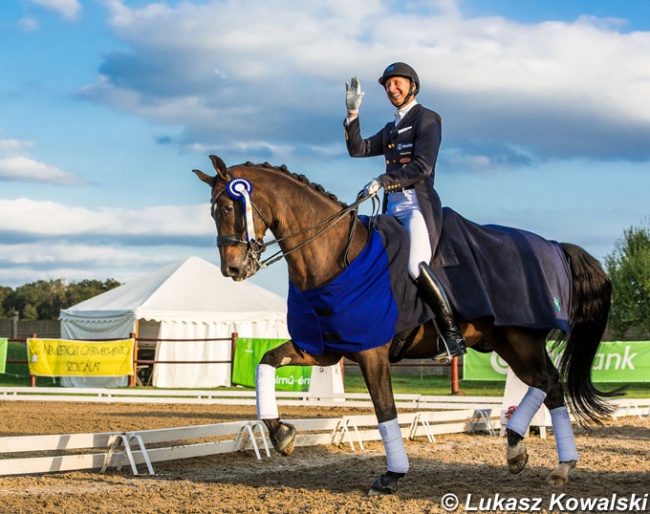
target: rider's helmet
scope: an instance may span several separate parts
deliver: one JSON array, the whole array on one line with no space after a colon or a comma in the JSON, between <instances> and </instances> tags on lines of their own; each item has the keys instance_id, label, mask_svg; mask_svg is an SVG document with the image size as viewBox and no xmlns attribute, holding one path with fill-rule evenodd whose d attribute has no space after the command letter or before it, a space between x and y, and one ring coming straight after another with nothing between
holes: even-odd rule
<instances>
[{"instance_id":1,"label":"rider's helmet","mask_svg":"<svg viewBox=\"0 0 650 514\"><path fill-rule=\"evenodd\" d=\"M384 71L382 76L378 80L380 84L384 87L387 80L392 77L398 76L407 78L416 85L413 94L416 96L420 89L420 83L419 78L415 70L408 64L401 62L395 62L397 63L390 64Z\"/></svg>"}]
</instances>

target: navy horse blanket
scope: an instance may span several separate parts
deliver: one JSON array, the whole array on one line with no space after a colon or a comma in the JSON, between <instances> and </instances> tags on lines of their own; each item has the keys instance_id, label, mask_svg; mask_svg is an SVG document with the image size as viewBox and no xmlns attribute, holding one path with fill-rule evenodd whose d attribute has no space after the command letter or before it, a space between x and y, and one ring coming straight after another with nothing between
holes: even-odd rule
<instances>
[{"instance_id":1,"label":"navy horse blanket","mask_svg":"<svg viewBox=\"0 0 650 514\"><path fill-rule=\"evenodd\" d=\"M464 218L451 209L445 207L441 238L431 266L445 288L458 321L489 317L498 326L515 326L524 328L568 330L571 295L571 274L568 262L560 245L527 231L495 225L479 225ZM328 351L337 352L356 352L384 345L399 333L419 326L434 317L407 271L409 241L407 232L393 216L382 215L371 218L360 216L370 231L369 241L356 259L344 271L323 287L302 291L289 283L287 327L294 343L305 352L315 355Z\"/></svg>"}]
</instances>

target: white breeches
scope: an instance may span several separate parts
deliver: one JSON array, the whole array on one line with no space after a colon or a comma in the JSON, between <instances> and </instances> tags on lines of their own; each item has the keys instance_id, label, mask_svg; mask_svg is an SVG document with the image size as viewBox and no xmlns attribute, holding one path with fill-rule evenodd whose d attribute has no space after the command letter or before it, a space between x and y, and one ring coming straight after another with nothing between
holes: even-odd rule
<instances>
[{"instance_id":1,"label":"white breeches","mask_svg":"<svg viewBox=\"0 0 650 514\"><path fill-rule=\"evenodd\" d=\"M387 213L397 218L400 223L405 227L409 235L410 243L408 270L410 275L413 279L417 279L420 273L419 268L419 264L424 261L429 264L432 256L432 252L427 227L424 217L421 212L416 194L414 188L403 192L391 193L388 196Z\"/></svg>"}]
</instances>

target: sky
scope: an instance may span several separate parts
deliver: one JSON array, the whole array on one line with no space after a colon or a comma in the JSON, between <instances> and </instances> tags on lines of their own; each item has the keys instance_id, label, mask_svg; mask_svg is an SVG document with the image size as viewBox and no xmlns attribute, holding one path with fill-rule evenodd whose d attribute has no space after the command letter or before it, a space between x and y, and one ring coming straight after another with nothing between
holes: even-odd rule
<instances>
[{"instance_id":1,"label":"sky","mask_svg":"<svg viewBox=\"0 0 650 514\"><path fill-rule=\"evenodd\" d=\"M229 166L247 161L285 164L350 203L366 183L383 172L383 158L351 159L344 143L345 82L357 75L364 93L360 111L362 133L368 138L393 118L393 110L377 80L388 63L404 60L416 69L422 83L418 101L443 116L443 140L436 169L436 187L444 203L475 223L520 227L552 240L579 244L601 261L613 252L628 228L650 224L650 2L635 0L547 0L539 3L516 0L365 0L359 3L340 0L166 0L3 0L0 4L0 285L13 288L40 280L114 279L124 283L193 254L219 265L207 187L190 172L195 168L212 173L209 154L219 155ZM249 279L284 297L287 291L286 265L282 260Z\"/></svg>"}]
</instances>

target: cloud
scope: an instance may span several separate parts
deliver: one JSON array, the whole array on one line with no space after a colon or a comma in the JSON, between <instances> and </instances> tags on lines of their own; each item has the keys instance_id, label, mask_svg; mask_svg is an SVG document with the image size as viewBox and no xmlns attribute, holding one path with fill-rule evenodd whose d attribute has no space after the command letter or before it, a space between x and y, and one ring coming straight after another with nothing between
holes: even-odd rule
<instances>
[{"instance_id":1,"label":"cloud","mask_svg":"<svg viewBox=\"0 0 650 514\"><path fill-rule=\"evenodd\" d=\"M12 200L0 200L0 230L7 238L9 234L16 234L23 238L77 238L86 237L110 239L118 237L132 240L152 238L162 238L168 241L170 237L190 238L197 236L214 236L214 225L210 217L208 207L204 205L190 206L156 206L137 209L109 208L104 207L93 209L82 207L65 205L49 201L39 201L27 198L20 198Z\"/></svg>"},{"instance_id":2,"label":"cloud","mask_svg":"<svg viewBox=\"0 0 650 514\"><path fill-rule=\"evenodd\" d=\"M0 285L14 287L40 280L66 279L70 281L78 281L86 279L102 280L112 278L122 282L168 264L187 255L168 251L163 253L150 253L136 247L116 247L112 244L98 245L60 243L49 243L45 252L42 242L7 245L0 244Z\"/></svg>"},{"instance_id":3,"label":"cloud","mask_svg":"<svg viewBox=\"0 0 650 514\"><path fill-rule=\"evenodd\" d=\"M92 209L47 201L38 201L26 198L0 201L0 285L15 286L39 280L66 278L70 280L105 277L123 281L190 255L198 255L213 260L217 258L215 243L216 232L207 205L157 206L139 209L101 208Z\"/></svg>"},{"instance_id":4,"label":"cloud","mask_svg":"<svg viewBox=\"0 0 650 514\"><path fill-rule=\"evenodd\" d=\"M361 112L367 127L381 127L390 109L375 79L390 61L406 60L418 70L422 84L421 101L443 114L445 140L462 151L463 141L501 139L512 148L525 148L531 155L564 158L578 157L641 160L650 159L650 105L645 99L650 82L649 32L619 32L622 21L584 16L572 22L520 23L500 17L463 17L458 2L415 3L395 8L393 2L374 0L357 6L338 0L299 3L294 0L279 0L260 4L251 0L225 0L171 5L156 3L133 9L120 0L105 0L114 32L126 49L106 54L97 82L82 89L79 96L183 129L174 139L179 145L259 147L260 152L291 145L300 150L332 145L341 133L335 129L343 116L343 83L353 75L360 75L366 94Z\"/></svg>"},{"instance_id":5,"label":"cloud","mask_svg":"<svg viewBox=\"0 0 650 514\"><path fill-rule=\"evenodd\" d=\"M32 17L23 17L18 22L19 26L24 30L28 32L32 32L38 29L40 25L38 21Z\"/></svg>"},{"instance_id":6,"label":"cloud","mask_svg":"<svg viewBox=\"0 0 650 514\"><path fill-rule=\"evenodd\" d=\"M20 153L33 146L33 142L29 141L14 139L0 139L0 152L12 154L13 153Z\"/></svg>"},{"instance_id":7,"label":"cloud","mask_svg":"<svg viewBox=\"0 0 650 514\"><path fill-rule=\"evenodd\" d=\"M3 159L0 159L0 181L21 181L47 183L66 186L83 184L84 180L72 174L60 169L34 160L28 157L22 156L16 156Z\"/></svg>"},{"instance_id":8,"label":"cloud","mask_svg":"<svg viewBox=\"0 0 650 514\"><path fill-rule=\"evenodd\" d=\"M61 15L65 20L74 20L78 18L82 9L81 1L77 0L28 0L32 3L40 6L46 9L54 11Z\"/></svg>"}]
</instances>

